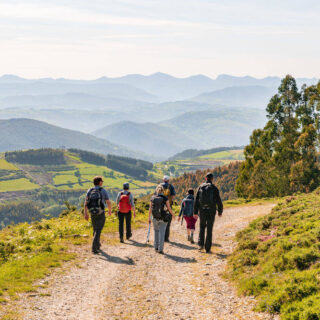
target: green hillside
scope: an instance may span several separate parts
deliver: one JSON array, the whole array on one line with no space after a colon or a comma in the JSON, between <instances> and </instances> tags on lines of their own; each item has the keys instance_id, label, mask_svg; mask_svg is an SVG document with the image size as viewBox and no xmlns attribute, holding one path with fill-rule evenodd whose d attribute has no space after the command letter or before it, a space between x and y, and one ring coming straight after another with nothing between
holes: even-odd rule
<instances>
[{"instance_id":1,"label":"green hillside","mask_svg":"<svg viewBox=\"0 0 320 320\"><path fill-rule=\"evenodd\" d=\"M270 214L251 223L249 227L238 233L237 238L239 244L229 260L230 276L237 284L241 293L254 296L258 299L257 309L271 313L280 313L282 320L303 320L320 319L320 254L319 250L320 230L320 188L312 193L289 197L277 205Z\"/></svg>"},{"instance_id":2,"label":"green hillside","mask_svg":"<svg viewBox=\"0 0 320 320\"><path fill-rule=\"evenodd\" d=\"M132 192L136 197L147 194L153 190L158 176L152 172L152 164L141 160L113 156L109 158L89 152L74 149L73 152L64 150L47 149L31 150L20 152L12 152L0 155L0 228L8 225L26 221L39 220L39 217L56 216L65 208L65 200L76 207L80 207L83 203L85 191L91 187L93 177L97 175L103 176L104 184L111 198L115 200L116 195L122 187L124 182L130 182ZM57 163L52 165L53 159ZM143 169L139 166L146 168L151 170Z\"/></svg>"},{"instance_id":3,"label":"green hillside","mask_svg":"<svg viewBox=\"0 0 320 320\"><path fill-rule=\"evenodd\" d=\"M192 172L198 170L203 170L229 164L231 162L236 161L240 161L244 159L243 150L235 149L237 150L231 150L215 152L207 154L192 158L172 160L155 164L153 170L173 176L178 176L186 172Z\"/></svg>"},{"instance_id":4,"label":"green hillside","mask_svg":"<svg viewBox=\"0 0 320 320\"><path fill-rule=\"evenodd\" d=\"M96 165L83 161L77 153L66 151L60 151L64 154L65 164L47 164L41 165L14 163L9 162L4 158L4 154L0 155L0 192L16 191L38 189L44 186L55 189L62 190L85 190L92 186L92 178L97 175L104 176L105 186L110 189L118 189L122 188L123 183L127 181L131 183L132 191L138 194L146 192L155 184L151 180L155 178L152 176L146 181L142 181L120 172L111 169L105 165Z\"/></svg>"}]
</instances>

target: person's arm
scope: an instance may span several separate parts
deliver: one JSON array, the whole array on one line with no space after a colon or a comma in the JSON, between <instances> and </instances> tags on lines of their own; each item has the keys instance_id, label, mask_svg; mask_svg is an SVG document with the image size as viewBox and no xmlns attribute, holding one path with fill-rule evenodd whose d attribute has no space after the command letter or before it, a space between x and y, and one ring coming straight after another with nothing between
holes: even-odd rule
<instances>
[{"instance_id":1,"label":"person's arm","mask_svg":"<svg viewBox=\"0 0 320 320\"><path fill-rule=\"evenodd\" d=\"M178 221L180 221L180 219L183 213L184 203L185 205L184 199L181 204L181 208L179 214Z\"/></svg>"},{"instance_id":2,"label":"person's arm","mask_svg":"<svg viewBox=\"0 0 320 320\"><path fill-rule=\"evenodd\" d=\"M173 210L172 210L168 199L166 202L166 206L169 212L172 216L173 221L175 217Z\"/></svg>"},{"instance_id":3,"label":"person's arm","mask_svg":"<svg viewBox=\"0 0 320 320\"><path fill-rule=\"evenodd\" d=\"M194 216L197 220L198 216L199 208L199 188L196 193L196 198L194 204Z\"/></svg>"},{"instance_id":4,"label":"person's arm","mask_svg":"<svg viewBox=\"0 0 320 320\"><path fill-rule=\"evenodd\" d=\"M120 191L117 195L116 202L117 205L119 205L121 194L121 193Z\"/></svg>"},{"instance_id":5,"label":"person's arm","mask_svg":"<svg viewBox=\"0 0 320 320\"><path fill-rule=\"evenodd\" d=\"M223 205L222 201L220 197L219 191L216 187L216 198L218 209L218 216L221 217L223 212Z\"/></svg>"},{"instance_id":6,"label":"person's arm","mask_svg":"<svg viewBox=\"0 0 320 320\"><path fill-rule=\"evenodd\" d=\"M134 217L136 217L136 213L134 201L134 198L131 192L129 198L131 207L133 212Z\"/></svg>"},{"instance_id":7,"label":"person's arm","mask_svg":"<svg viewBox=\"0 0 320 320\"><path fill-rule=\"evenodd\" d=\"M149 211L149 223L151 223L152 208L152 203L150 200Z\"/></svg>"},{"instance_id":8,"label":"person's arm","mask_svg":"<svg viewBox=\"0 0 320 320\"><path fill-rule=\"evenodd\" d=\"M88 212L87 201L87 197L84 204L84 216L85 220L87 220L88 222L89 217Z\"/></svg>"},{"instance_id":9,"label":"person's arm","mask_svg":"<svg viewBox=\"0 0 320 320\"><path fill-rule=\"evenodd\" d=\"M106 203L108 207L108 215L111 216L112 212L112 205L110 200L106 200Z\"/></svg>"}]
</instances>

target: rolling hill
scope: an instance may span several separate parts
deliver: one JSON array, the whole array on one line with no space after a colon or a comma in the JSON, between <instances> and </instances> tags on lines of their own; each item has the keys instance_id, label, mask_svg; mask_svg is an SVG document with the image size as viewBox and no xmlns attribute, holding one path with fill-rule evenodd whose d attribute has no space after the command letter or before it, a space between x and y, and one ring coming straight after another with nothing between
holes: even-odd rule
<instances>
[{"instance_id":1,"label":"rolling hill","mask_svg":"<svg viewBox=\"0 0 320 320\"><path fill-rule=\"evenodd\" d=\"M129 85L121 83L102 83L62 81L57 80L47 81L40 80L38 81L33 81L20 82L0 82L0 98L11 96L21 96L30 95L34 96L41 95L60 95L68 93L74 93L94 95L101 97L116 98L132 100L139 100L151 102L157 102L158 98L147 92Z\"/></svg>"},{"instance_id":2,"label":"rolling hill","mask_svg":"<svg viewBox=\"0 0 320 320\"><path fill-rule=\"evenodd\" d=\"M235 87L229 87L219 90L211 92L204 93L196 97L191 100L202 103L215 104L223 104L229 106L249 107L256 108L265 108L269 101L276 91L276 87L250 86L239 86Z\"/></svg>"},{"instance_id":3,"label":"rolling hill","mask_svg":"<svg viewBox=\"0 0 320 320\"><path fill-rule=\"evenodd\" d=\"M96 136L102 138L107 138L117 144L135 150L159 157L159 159L166 159L171 155L188 147L196 146L196 142L187 136L177 131L173 128L169 128L155 123L138 123L127 121L115 123L98 130L93 133Z\"/></svg>"},{"instance_id":4,"label":"rolling hill","mask_svg":"<svg viewBox=\"0 0 320 320\"><path fill-rule=\"evenodd\" d=\"M139 154L111 143L106 140L95 137L91 135L50 125L44 122L27 119L12 119L10 120L0 120L0 135L2 138L0 142L0 152L8 151L12 150L45 148L59 148L61 147L82 149L105 154L114 154L139 157Z\"/></svg>"},{"instance_id":5,"label":"rolling hill","mask_svg":"<svg viewBox=\"0 0 320 320\"><path fill-rule=\"evenodd\" d=\"M197 141L197 148L201 148L206 149L214 147L226 146L243 145L247 143L251 132L255 129L263 126L265 122L265 114L263 110L244 108L220 108L213 108L209 111L189 112L161 123L161 124L179 131L190 136Z\"/></svg>"}]
</instances>

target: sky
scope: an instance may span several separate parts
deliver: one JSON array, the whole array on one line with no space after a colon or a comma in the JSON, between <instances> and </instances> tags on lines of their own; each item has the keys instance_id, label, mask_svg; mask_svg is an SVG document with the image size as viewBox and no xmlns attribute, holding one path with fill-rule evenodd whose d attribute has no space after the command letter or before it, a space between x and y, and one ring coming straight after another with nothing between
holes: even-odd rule
<instances>
[{"instance_id":1,"label":"sky","mask_svg":"<svg viewBox=\"0 0 320 320\"><path fill-rule=\"evenodd\" d=\"M230 74L240 76L249 75L257 77L274 76L283 76L289 73L297 77L320 77L320 0L111 0L0 0L0 74L14 74L29 78L48 77L62 77L80 79L92 79L104 76L119 76L132 73L147 74L162 72L181 77L197 74L203 74L214 78L220 74Z\"/></svg>"}]
</instances>

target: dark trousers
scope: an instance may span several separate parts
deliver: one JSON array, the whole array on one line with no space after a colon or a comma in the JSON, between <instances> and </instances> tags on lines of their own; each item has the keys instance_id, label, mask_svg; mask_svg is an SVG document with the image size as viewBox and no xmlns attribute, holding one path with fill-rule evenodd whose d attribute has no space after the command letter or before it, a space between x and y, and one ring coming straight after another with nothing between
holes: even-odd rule
<instances>
[{"instance_id":1,"label":"dark trousers","mask_svg":"<svg viewBox=\"0 0 320 320\"><path fill-rule=\"evenodd\" d=\"M202 247L205 246L206 251L210 251L212 244L212 232L215 219L215 216L216 212L212 210L208 209L202 209L204 210L200 210L200 228L198 244ZM205 229L206 231L206 239L205 236Z\"/></svg>"},{"instance_id":2,"label":"dark trousers","mask_svg":"<svg viewBox=\"0 0 320 320\"><path fill-rule=\"evenodd\" d=\"M124 233L124 218L126 221L126 237L127 239L131 237L131 215L132 217L131 211L127 213L124 213L118 212L119 224L119 231L120 239L123 239Z\"/></svg>"},{"instance_id":3,"label":"dark trousers","mask_svg":"<svg viewBox=\"0 0 320 320\"><path fill-rule=\"evenodd\" d=\"M93 228L93 234L92 251L95 252L99 250L100 248L100 236L105 223L105 215L104 213L100 215L91 215L91 219Z\"/></svg>"},{"instance_id":4,"label":"dark trousers","mask_svg":"<svg viewBox=\"0 0 320 320\"><path fill-rule=\"evenodd\" d=\"M173 216L169 215L169 221L168 219L166 229L165 236L165 240L166 242L169 241L170 232L170 228L172 219L172 217Z\"/></svg>"}]
</instances>

